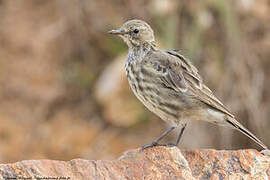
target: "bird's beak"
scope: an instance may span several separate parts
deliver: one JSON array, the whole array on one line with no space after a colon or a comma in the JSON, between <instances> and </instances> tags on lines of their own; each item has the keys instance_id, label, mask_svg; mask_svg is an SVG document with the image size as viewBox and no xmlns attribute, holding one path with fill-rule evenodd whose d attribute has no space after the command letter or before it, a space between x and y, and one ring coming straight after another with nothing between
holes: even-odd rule
<instances>
[{"instance_id":1,"label":"bird's beak","mask_svg":"<svg viewBox=\"0 0 270 180\"><path fill-rule=\"evenodd\" d=\"M107 32L110 34L115 35L123 35L127 33L123 30L121 29L117 30L113 30Z\"/></svg>"}]
</instances>

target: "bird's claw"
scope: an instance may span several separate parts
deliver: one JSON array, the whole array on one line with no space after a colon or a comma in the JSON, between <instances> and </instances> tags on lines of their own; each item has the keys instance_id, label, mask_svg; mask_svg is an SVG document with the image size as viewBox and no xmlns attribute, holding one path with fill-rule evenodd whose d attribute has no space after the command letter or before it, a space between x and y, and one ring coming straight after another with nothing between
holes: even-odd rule
<instances>
[{"instance_id":1,"label":"bird's claw","mask_svg":"<svg viewBox=\"0 0 270 180\"><path fill-rule=\"evenodd\" d=\"M172 143L167 143L163 144L159 144L160 146L164 146L171 147L178 146L176 144Z\"/></svg>"},{"instance_id":2,"label":"bird's claw","mask_svg":"<svg viewBox=\"0 0 270 180\"><path fill-rule=\"evenodd\" d=\"M260 152L260 153L266 156L270 156L270 150L269 149L265 149L261 151Z\"/></svg>"},{"instance_id":3,"label":"bird's claw","mask_svg":"<svg viewBox=\"0 0 270 180\"><path fill-rule=\"evenodd\" d=\"M177 145L173 143L160 144L155 141L153 141L153 142L148 144L141 147L141 151L142 150L156 146L163 146L172 147Z\"/></svg>"},{"instance_id":4,"label":"bird's claw","mask_svg":"<svg viewBox=\"0 0 270 180\"><path fill-rule=\"evenodd\" d=\"M152 141L154 142L148 144L141 147L141 151L142 150L156 146L160 146L159 145L156 141Z\"/></svg>"}]
</instances>

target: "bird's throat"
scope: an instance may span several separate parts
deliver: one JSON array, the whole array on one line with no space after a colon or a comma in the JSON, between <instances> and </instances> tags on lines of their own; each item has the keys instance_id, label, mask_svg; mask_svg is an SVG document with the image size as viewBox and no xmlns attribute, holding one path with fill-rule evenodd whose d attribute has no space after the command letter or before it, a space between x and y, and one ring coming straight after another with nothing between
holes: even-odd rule
<instances>
[{"instance_id":1,"label":"bird's throat","mask_svg":"<svg viewBox=\"0 0 270 180\"><path fill-rule=\"evenodd\" d=\"M152 44L148 43L145 43L139 46L137 46L129 47L129 49L127 61L138 61L142 60L147 53L154 48L155 48Z\"/></svg>"}]
</instances>

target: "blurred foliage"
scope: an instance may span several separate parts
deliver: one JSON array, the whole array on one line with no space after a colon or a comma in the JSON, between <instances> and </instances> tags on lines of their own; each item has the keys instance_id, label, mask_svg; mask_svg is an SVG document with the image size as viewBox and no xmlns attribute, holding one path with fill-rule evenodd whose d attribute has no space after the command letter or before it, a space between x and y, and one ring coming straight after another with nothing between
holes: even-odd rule
<instances>
[{"instance_id":1,"label":"blurred foliage","mask_svg":"<svg viewBox=\"0 0 270 180\"><path fill-rule=\"evenodd\" d=\"M124 72L124 61L123 55L127 55L127 48L120 38L108 36L107 31L121 26L126 20L136 18L145 20L153 27L160 49L178 49L197 66L206 83L236 116L240 122L257 135L268 145L270 145L269 117L270 113L269 84L270 66L270 3L266 0L243 0L239 1L227 0L208 0L204 1L176 0L135 0L117 0L113 1L99 0L51 1L36 0L20 1L2 0L0 4L0 148L0 162L9 162L25 159L50 158L66 160L77 157L97 159L109 159L116 158L125 150L143 145L158 137L166 127L164 123L143 107L134 96L128 87ZM206 148L228 149L256 147L251 140L231 130L204 123L191 122L185 133L181 146L187 148ZM174 140L173 134L168 140Z\"/></svg>"}]
</instances>

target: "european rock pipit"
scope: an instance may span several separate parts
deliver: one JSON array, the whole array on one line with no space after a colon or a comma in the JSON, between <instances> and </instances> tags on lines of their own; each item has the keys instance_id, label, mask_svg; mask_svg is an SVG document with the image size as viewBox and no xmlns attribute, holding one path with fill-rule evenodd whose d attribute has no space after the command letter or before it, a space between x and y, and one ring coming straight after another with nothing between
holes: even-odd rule
<instances>
[{"instance_id":1,"label":"european rock pipit","mask_svg":"<svg viewBox=\"0 0 270 180\"><path fill-rule=\"evenodd\" d=\"M233 114L215 97L210 89L203 83L202 79L197 70L191 63L191 62L176 51L164 51L160 50L156 47L153 30L146 22L139 20L130 20L123 24L123 26L118 30L109 31L110 34L119 35L129 47L128 55L125 66L128 81L136 97L151 111L167 122L171 124L171 128L166 131L157 139L151 143L142 147L143 149L158 145L159 141L170 132L177 127L181 127L175 146L177 146L179 142L188 121L192 120L207 121L218 125L227 126L238 130L253 140L263 148L267 150L267 146L262 143L259 139L236 120Z\"/></svg>"}]
</instances>

